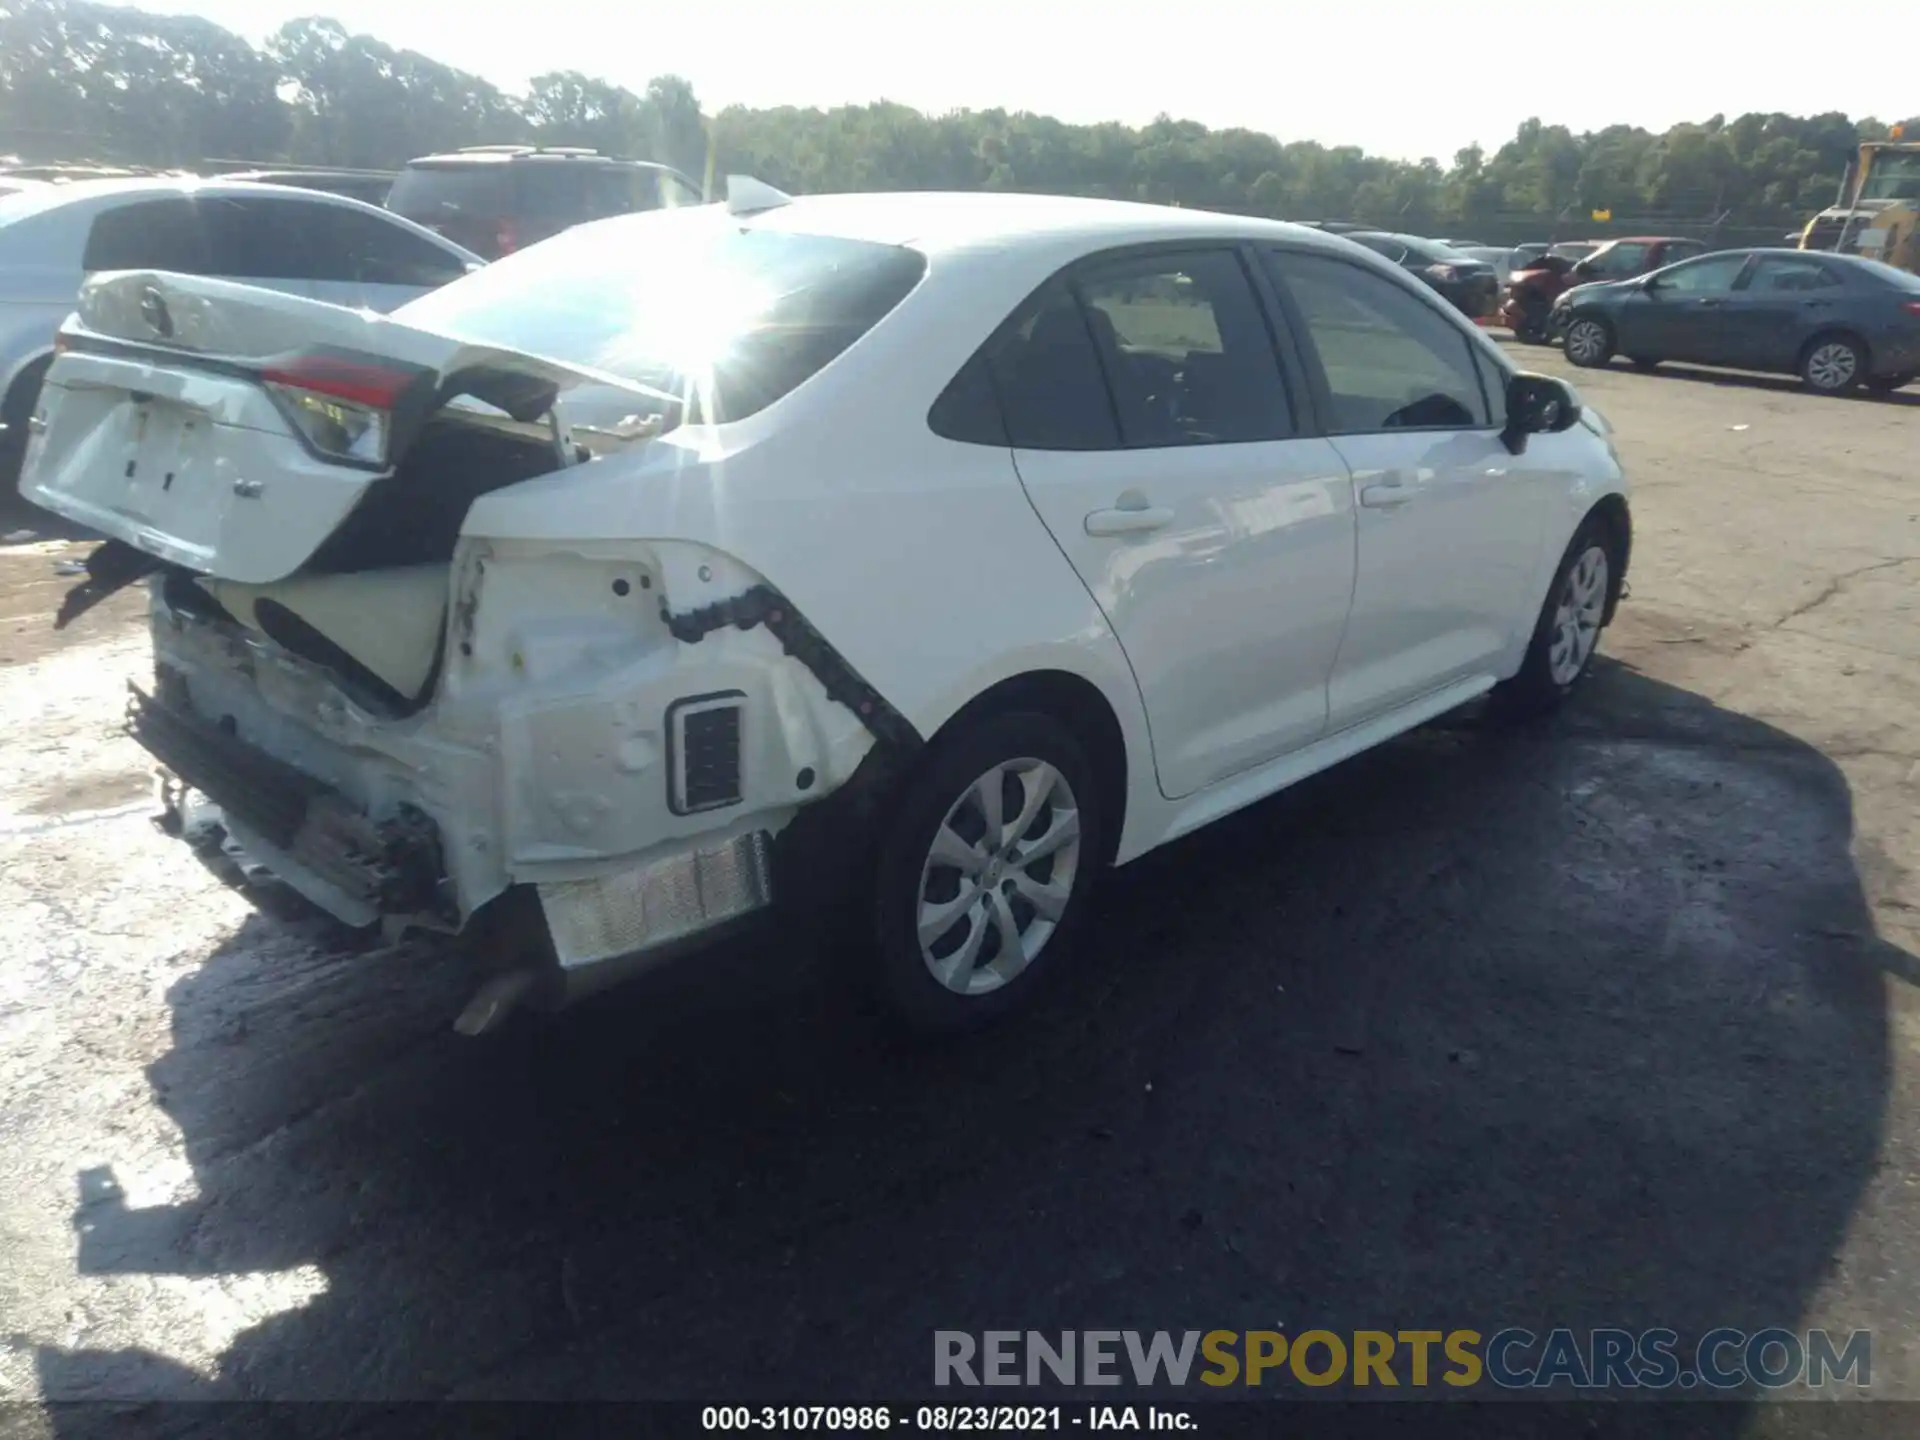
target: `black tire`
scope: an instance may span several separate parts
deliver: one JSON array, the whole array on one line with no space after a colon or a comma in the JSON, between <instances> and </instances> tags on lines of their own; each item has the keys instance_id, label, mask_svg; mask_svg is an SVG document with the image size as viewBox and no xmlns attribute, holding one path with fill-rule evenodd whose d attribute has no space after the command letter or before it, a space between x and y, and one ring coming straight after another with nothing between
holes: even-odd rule
<instances>
[{"instance_id":1,"label":"black tire","mask_svg":"<svg viewBox=\"0 0 1920 1440\"><path fill-rule=\"evenodd\" d=\"M881 837L872 895L873 959L878 989L891 1010L915 1029L955 1034L992 1022L1023 1003L1058 969L1083 918L1104 849L1104 813L1095 770L1070 730L1051 716L1028 710L988 715L937 741L907 784ZM1023 969L999 979L1007 954L1002 925L986 918L999 896L1023 940L1043 918L1020 894L1019 884L1051 885L1061 878L1052 855L1029 867L1001 864L970 877L955 867L929 865L936 838L954 815L953 834L986 852L986 834L974 839L971 821L980 819L977 783L1000 767L1031 760L1051 767L1063 781L1077 819L1077 844L1058 917ZM932 937L923 955L919 922L922 903L953 903L967 890L988 902L989 910L957 912L950 929ZM968 973L995 987L967 994L935 977L933 964L954 961L970 942L978 954ZM1041 840L1067 813L1049 799L1025 834L1012 842ZM1035 780L1002 776L1003 820L1015 819L1005 805Z\"/></svg>"},{"instance_id":2,"label":"black tire","mask_svg":"<svg viewBox=\"0 0 1920 1440\"><path fill-rule=\"evenodd\" d=\"M50 358L41 358L23 369L0 403L0 421L7 428L0 432L0 488L10 493L17 489L28 434L27 425L34 411L43 380L50 365Z\"/></svg>"},{"instance_id":3,"label":"black tire","mask_svg":"<svg viewBox=\"0 0 1920 1440\"><path fill-rule=\"evenodd\" d=\"M1630 363L1635 369L1646 372L1653 372L1661 363L1659 359L1643 357L1628 357Z\"/></svg>"},{"instance_id":4,"label":"black tire","mask_svg":"<svg viewBox=\"0 0 1920 1440\"><path fill-rule=\"evenodd\" d=\"M1867 374L1868 360L1864 345L1852 336L1839 333L1830 333L1813 337L1801 354L1798 370L1803 383L1817 394L1842 396L1857 387Z\"/></svg>"},{"instance_id":5,"label":"black tire","mask_svg":"<svg viewBox=\"0 0 1920 1440\"><path fill-rule=\"evenodd\" d=\"M1583 368L1598 368L1606 366L1612 359L1616 343L1612 327L1601 317L1590 315L1579 315L1570 320L1561 339L1563 352L1570 363Z\"/></svg>"},{"instance_id":6,"label":"black tire","mask_svg":"<svg viewBox=\"0 0 1920 1440\"><path fill-rule=\"evenodd\" d=\"M1580 527L1564 553L1539 612L1523 663L1515 676L1495 686L1489 699L1493 714L1504 721L1537 718L1554 711L1590 672L1593 657L1597 654L1608 603L1619 585L1620 565L1617 536L1601 519L1590 516ZM1590 646L1575 672L1556 678L1554 653L1560 630L1555 621L1575 570L1596 546L1603 554L1607 565L1600 616Z\"/></svg>"},{"instance_id":7,"label":"black tire","mask_svg":"<svg viewBox=\"0 0 1920 1440\"><path fill-rule=\"evenodd\" d=\"M1918 377L1914 372L1899 375L1874 377L1865 380L1865 386L1868 391L1875 394L1890 394L1913 382Z\"/></svg>"}]
</instances>

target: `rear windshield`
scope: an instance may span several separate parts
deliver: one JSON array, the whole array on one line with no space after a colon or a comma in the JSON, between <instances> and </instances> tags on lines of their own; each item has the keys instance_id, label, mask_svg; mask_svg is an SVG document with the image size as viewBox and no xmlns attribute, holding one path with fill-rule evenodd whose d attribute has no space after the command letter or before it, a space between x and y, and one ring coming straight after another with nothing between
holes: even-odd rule
<instances>
[{"instance_id":1,"label":"rear windshield","mask_svg":"<svg viewBox=\"0 0 1920 1440\"><path fill-rule=\"evenodd\" d=\"M1864 268L1867 273L1884 282L1905 290L1920 292L1920 274L1903 270L1879 260L1862 257L1847 257L1854 264Z\"/></svg>"},{"instance_id":2,"label":"rear windshield","mask_svg":"<svg viewBox=\"0 0 1920 1440\"><path fill-rule=\"evenodd\" d=\"M459 217L495 218L507 212L507 166L496 162L452 167L409 166L393 182L386 198L386 208L418 222L437 225Z\"/></svg>"},{"instance_id":3,"label":"rear windshield","mask_svg":"<svg viewBox=\"0 0 1920 1440\"><path fill-rule=\"evenodd\" d=\"M741 419L769 405L827 366L905 298L925 272L925 257L904 246L748 227L705 208L622 216L584 225L492 264L401 309L395 318L425 329L525 353L640 384L678 399L690 420L712 422Z\"/></svg>"}]
</instances>

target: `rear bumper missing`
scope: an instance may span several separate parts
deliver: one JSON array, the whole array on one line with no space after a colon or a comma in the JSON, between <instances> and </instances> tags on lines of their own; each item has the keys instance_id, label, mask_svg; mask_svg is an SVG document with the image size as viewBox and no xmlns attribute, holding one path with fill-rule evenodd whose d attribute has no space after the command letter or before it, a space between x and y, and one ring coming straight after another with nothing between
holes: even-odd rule
<instances>
[{"instance_id":1,"label":"rear bumper missing","mask_svg":"<svg viewBox=\"0 0 1920 1440\"><path fill-rule=\"evenodd\" d=\"M162 827L178 832L183 822L184 790L196 791L218 810L220 826L269 869L348 924L367 925L393 915L457 929L438 827L419 809L404 806L391 818L375 822L334 789L180 706L130 684L125 730L164 767Z\"/></svg>"}]
</instances>

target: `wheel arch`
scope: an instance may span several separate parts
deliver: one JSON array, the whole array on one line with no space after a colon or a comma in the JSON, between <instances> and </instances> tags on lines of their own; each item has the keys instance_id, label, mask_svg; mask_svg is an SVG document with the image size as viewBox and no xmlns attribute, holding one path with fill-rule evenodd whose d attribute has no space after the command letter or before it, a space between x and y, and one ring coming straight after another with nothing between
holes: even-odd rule
<instances>
[{"instance_id":1,"label":"wheel arch","mask_svg":"<svg viewBox=\"0 0 1920 1440\"><path fill-rule=\"evenodd\" d=\"M1612 623L1623 592L1632 549L1632 525L1630 508L1624 495L1616 491L1603 496L1590 508L1582 519L1581 527L1595 520L1604 526L1613 540L1615 564L1611 578L1604 623Z\"/></svg>"},{"instance_id":2,"label":"wheel arch","mask_svg":"<svg viewBox=\"0 0 1920 1440\"><path fill-rule=\"evenodd\" d=\"M1845 340L1858 348L1864 362L1862 374L1860 378L1864 380L1871 367L1873 353L1871 345L1859 331L1843 324L1833 324L1822 327L1809 336L1796 352L1795 371L1802 369L1814 348L1825 340Z\"/></svg>"},{"instance_id":3,"label":"wheel arch","mask_svg":"<svg viewBox=\"0 0 1920 1440\"><path fill-rule=\"evenodd\" d=\"M1101 688L1085 676L1062 669L1037 669L1010 676L987 687L948 718L928 740L929 748L988 715L1024 710L1045 714L1063 724L1086 750L1095 774L1106 822L1100 859L1103 864L1113 862L1127 818L1130 767L1126 735L1119 716Z\"/></svg>"},{"instance_id":4,"label":"wheel arch","mask_svg":"<svg viewBox=\"0 0 1920 1440\"><path fill-rule=\"evenodd\" d=\"M26 355L8 378L3 396L0 400L0 409L8 423L27 418L27 410L51 364L54 354L52 348Z\"/></svg>"}]
</instances>

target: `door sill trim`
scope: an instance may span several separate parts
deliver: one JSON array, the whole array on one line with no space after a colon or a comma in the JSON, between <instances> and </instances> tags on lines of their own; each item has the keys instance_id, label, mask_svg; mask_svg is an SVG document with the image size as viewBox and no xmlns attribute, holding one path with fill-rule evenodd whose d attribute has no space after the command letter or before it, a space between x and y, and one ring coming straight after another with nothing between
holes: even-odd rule
<instances>
[{"instance_id":1,"label":"door sill trim","mask_svg":"<svg viewBox=\"0 0 1920 1440\"><path fill-rule=\"evenodd\" d=\"M1311 744L1204 788L1179 804L1158 843L1164 843L1190 833L1479 697L1493 688L1497 677L1484 673L1455 681L1385 714L1338 731Z\"/></svg>"}]
</instances>

